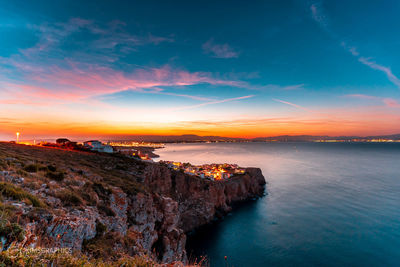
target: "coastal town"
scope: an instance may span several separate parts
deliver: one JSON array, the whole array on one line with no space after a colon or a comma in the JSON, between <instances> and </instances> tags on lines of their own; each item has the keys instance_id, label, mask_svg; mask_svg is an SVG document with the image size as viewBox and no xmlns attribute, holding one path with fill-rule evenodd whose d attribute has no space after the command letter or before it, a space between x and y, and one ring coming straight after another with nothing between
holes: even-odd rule
<instances>
[{"instance_id":1,"label":"coastal town","mask_svg":"<svg viewBox=\"0 0 400 267\"><path fill-rule=\"evenodd\" d=\"M158 161L162 164L165 164L168 168L179 171L183 171L185 173L189 175L197 176L201 178L212 180L225 180L230 178L235 175L245 174L245 169L240 167L236 164L230 164L226 163L222 164L213 164L193 165L189 163L185 163L170 161Z\"/></svg>"},{"instance_id":2,"label":"coastal town","mask_svg":"<svg viewBox=\"0 0 400 267\"><path fill-rule=\"evenodd\" d=\"M158 144L142 142L110 142L104 143L98 140L90 140L82 142L78 142L72 141L66 138L58 138L55 142L41 141L31 140L33 141L20 141L19 139L20 133L17 133L17 138L15 143L24 145L49 147L53 148L62 149L83 151L87 151L103 153L117 153L122 154L128 157L148 162L153 162L153 158L159 157L154 153L153 153L156 148L160 148L164 147L163 144Z\"/></svg>"},{"instance_id":3,"label":"coastal town","mask_svg":"<svg viewBox=\"0 0 400 267\"><path fill-rule=\"evenodd\" d=\"M21 142L19 139L20 133L17 133L17 139L15 143L33 146L42 146L62 149L90 151L104 153L116 153L138 160L148 162L154 162L153 159L159 156L153 153L155 149L164 147L164 144L143 142L112 142L104 143L98 140L91 140L80 143L72 141L66 138L58 138L55 143L49 142ZM213 181L224 180L231 178L233 176L243 174L245 173L245 169L235 164L230 164L226 163L220 164L212 163L214 164L193 165L189 163L185 163L172 161L161 161L158 163L165 165L171 170L180 171L186 174Z\"/></svg>"}]
</instances>

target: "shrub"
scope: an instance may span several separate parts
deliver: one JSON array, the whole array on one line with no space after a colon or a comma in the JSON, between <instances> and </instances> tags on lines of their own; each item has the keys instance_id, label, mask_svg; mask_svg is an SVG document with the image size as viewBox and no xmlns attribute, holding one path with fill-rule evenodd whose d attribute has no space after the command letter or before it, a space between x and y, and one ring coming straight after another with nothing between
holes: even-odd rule
<instances>
[{"instance_id":1,"label":"shrub","mask_svg":"<svg viewBox=\"0 0 400 267\"><path fill-rule=\"evenodd\" d=\"M5 238L6 239L5 248L9 248L8 247L11 243L15 241L19 242L23 241L25 232L24 230L19 224L15 223L11 223L7 220L1 220L0 223L0 236Z\"/></svg>"},{"instance_id":2,"label":"shrub","mask_svg":"<svg viewBox=\"0 0 400 267\"><path fill-rule=\"evenodd\" d=\"M16 209L14 206L2 203L1 201L0 203L0 215L2 218L6 218L8 219L13 216Z\"/></svg>"},{"instance_id":3,"label":"shrub","mask_svg":"<svg viewBox=\"0 0 400 267\"><path fill-rule=\"evenodd\" d=\"M65 176L64 172L54 172L49 170L48 172L47 170L46 177L47 177L53 180L60 181L62 181L65 177Z\"/></svg>"},{"instance_id":4,"label":"shrub","mask_svg":"<svg viewBox=\"0 0 400 267\"><path fill-rule=\"evenodd\" d=\"M39 165L37 164L30 164L26 166L25 165L24 169L26 172L33 173L37 172L39 169Z\"/></svg>"},{"instance_id":5,"label":"shrub","mask_svg":"<svg viewBox=\"0 0 400 267\"><path fill-rule=\"evenodd\" d=\"M107 229L106 225L102 224L101 222L97 222L96 227L96 236L103 236L103 235L107 230Z\"/></svg>"},{"instance_id":6,"label":"shrub","mask_svg":"<svg viewBox=\"0 0 400 267\"><path fill-rule=\"evenodd\" d=\"M92 186L93 190L97 193L100 198L104 199L108 199L108 195L109 195L113 192L110 189L106 187L103 183L95 182Z\"/></svg>"},{"instance_id":7,"label":"shrub","mask_svg":"<svg viewBox=\"0 0 400 267\"><path fill-rule=\"evenodd\" d=\"M0 191L2 195L7 197L12 198L15 200L23 200L28 199L33 206L36 207L45 207L44 203L35 196L26 191L21 188L14 185L10 183L5 182L1 182L0 185Z\"/></svg>"},{"instance_id":8,"label":"shrub","mask_svg":"<svg viewBox=\"0 0 400 267\"><path fill-rule=\"evenodd\" d=\"M116 216L115 212L109 207L105 205L98 205L97 207L98 209L101 214L105 214L107 216Z\"/></svg>"},{"instance_id":9,"label":"shrub","mask_svg":"<svg viewBox=\"0 0 400 267\"><path fill-rule=\"evenodd\" d=\"M83 202L79 195L72 191L67 189L61 191L56 195L65 205L70 206L80 206Z\"/></svg>"},{"instance_id":10,"label":"shrub","mask_svg":"<svg viewBox=\"0 0 400 267\"><path fill-rule=\"evenodd\" d=\"M48 170L52 172L56 172L57 169L56 166L52 165L48 165L47 168Z\"/></svg>"}]
</instances>

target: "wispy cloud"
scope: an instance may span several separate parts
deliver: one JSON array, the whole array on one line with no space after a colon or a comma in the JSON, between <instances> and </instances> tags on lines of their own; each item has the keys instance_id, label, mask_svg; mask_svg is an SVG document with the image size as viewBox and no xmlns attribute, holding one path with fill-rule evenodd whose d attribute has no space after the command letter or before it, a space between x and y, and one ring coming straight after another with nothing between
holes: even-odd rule
<instances>
[{"instance_id":1,"label":"wispy cloud","mask_svg":"<svg viewBox=\"0 0 400 267\"><path fill-rule=\"evenodd\" d=\"M282 103L296 108L310 112L315 112L312 110L307 108L293 103L286 101L285 101L278 99L273 99L274 101Z\"/></svg>"},{"instance_id":2,"label":"wispy cloud","mask_svg":"<svg viewBox=\"0 0 400 267\"><path fill-rule=\"evenodd\" d=\"M400 104L397 100L390 98L386 98L382 100L384 101L383 102L387 105L386 106L394 108L400 108Z\"/></svg>"},{"instance_id":3,"label":"wispy cloud","mask_svg":"<svg viewBox=\"0 0 400 267\"><path fill-rule=\"evenodd\" d=\"M314 3L310 5L311 14L313 19L319 24L319 26L325 30L330 32L330 25L329 18L326 16L324 11L322 7L322 2L318 1L320 2L314 2Z\"/></svg>"},{"instance_id":4,"label":"wispy cloud","mask_svg":"<svg viewBox=\"0 0 400 267\"><path fill-rule=\"evenodd\" d=\"M360 94L348 94L350 95L345 95L345 97L349 97L354 98L365 100L371 100L378 101L383 103L385 107L392 108L400 108L400 104L396 99L392 98L388 98L375 96Z\"/></svg>"},{"instance_id":5,"label":"wispy cloud","mask_svg":"<svg viewBox=\"0 0 400 267\"><path fill-rule=\"evenodd\" d=\"M126 52L130 52L135 51L136 47L148 44L153 44L157 45L164 42L172 42L175 40L170 37L156 36L150 33L142 35L135 35L128 32L125 28L125 23L118 21L113 21L105 25L98 25L95 21L78 18L73 18L66 22L48 23L44 23L40 25L29 25L30 29L37 34L39 41L35 46L20 51L26 56L37 56L38 53L49 53L51 49L63 54L65 53L58 46L62 44L67 38L72 38L73 34L88 30L91 34L91 38L83 41L78 39L74 41L81 45L81 50L86 50L97 56L101 55L109 60L114 60Z\"/></svg>"},{"instance_id":6,"label":"wispy cloud","mask_svg":"<svg viewBox=\"0 0 400 267\"><path fill-rule=\"evenodd\" d=\"M181 110L198 108L201 107L209 105L213 105L218 104L229 102L242 100L254 97L256 95L247 95L245 96L237 97L233 98L229 98L220 100L210 101L194 105L188 106L179 107L171 109L171 111Z\"/></svg>"},{"instance_id":7,"label":"wispy cloud","mask_svg":"<svg viewBox=\"0 0 400 267\"><path fill-rule=\"evenodd\" d=\"M204 53L209 54L210 54L214 57L219 58L237 58L239 55L239 53L235 51L227 44L216 44L213 39L211 39L202 45L204 46L202 46Z\"/></svg>"},{"instance_id":8,"label":"wispy cloud","mask_svg":"<svg viewBox=\"0 0 400 267\"><path fill-rule=\"evenodd\" d=\"M399 88L400 88L400 79L396 76L393 73L390 68L376 63L368 58L360 57L359 56L358 60L365 65L366 65L373 69L378 70L385 73L389 80Z\"/></svg>"},{"instance_id":9,"label":"wispy cloud","mask_svg":"<svg viewBox=\"0 0 400 267\"><path fill-rule=\"evenodd\" d=\"M348 97L361 99L374 100L378 99L378 97L374 96L367 95L361 94L347 94L349 95L345 95L345 97Z\"/></svg>"},{"instance_id":10,"label":"wispy cloud","mask_svg":"<svg viewBox=\"0 0 400 267\"><path fill-rule=\"evenodd\" d=\"M359 62L371 68L372 69L380 71L386 74L387 78L397 87L400 88L400 79L392 72L391 68L377 63L370 58L361 56L359 51L358 51L357 47L350 45L335 33L331 30L329 18L326 14L322 6L322 1L313 3L310 7L311 13L313 20L317 22L319 26L329 34L333 38L339 41L340 45L353 56L357 58Z\"/></svg>"},{"instance_id":11,"label":"wispy cloud","mask_svg":"<svg viewBox=\"0 0 400 267\"><path fill-rule=\"evenodd\" d=\"M25 74L25 83L17 82L2 82L0 85L3 89L8 91L10 97L15 97L18 93L20 100L26 99L29 100L36 99L39 101L46 101L53 99L68 101L77 101L97 96L112 94L127 90L148 93L171 95L202 101L212 99L198 96L169 92L164 89L159 87L180 87L198 84L225 85L236 87L241 87L247 85L240 82L220 79L212 77L212 73L196 72L189 72L184 70L174 69L168 65L158 68L141 68L129 73L115 70L111 68L96 65L71 62L68 68L55 67L31 69ZM15 101L5 101L2 103L12 103Z\"/></svg>"},{"instance_id":12,"label":"wispy cloud","mask_svg":"<svg viewBox=\"0 0 400 267\"><path fill-rule=\"evenodd\" d=\"M204 96L201 91L192 94L176 91L187 86L203 84L261 91L272 90L293 90L302 88L303 84L282 86L273 84L255 85L247 81L256 77L259 73L232 73L224 74L196 71L189 71L166 64L153 67L140 66L127 63L119 59L147 44L156 45L167 42L175 42L171 36L156 36L151 33L146 33L139 35L128 32L125 22L119 21L114 21L104 24L100 24L95 21L78 18L74 18L65 22L45 23L38 25L29 25L28 28L38 36L38 42L33 46L26 49L20 49L19 52L8 57L0 57L0 70L7 70L0 72L0 105L48 106L76 104L101 106L107 104L107 99L114 97L120 97L119 92L130 91L141 93L173 96L185 98L200 102L196 105L184 107L177 109L188 109L246 99L255 96L250 95L234 98L227 98L222 95L214 96ZM210 40L202 48L212 56L224 58L237 57L239 53L226 44L217 44ZM80 49L65 50L65 43L72 44ZM81 33L85 33L83 40Z\"/></svg>"}]
</instances>

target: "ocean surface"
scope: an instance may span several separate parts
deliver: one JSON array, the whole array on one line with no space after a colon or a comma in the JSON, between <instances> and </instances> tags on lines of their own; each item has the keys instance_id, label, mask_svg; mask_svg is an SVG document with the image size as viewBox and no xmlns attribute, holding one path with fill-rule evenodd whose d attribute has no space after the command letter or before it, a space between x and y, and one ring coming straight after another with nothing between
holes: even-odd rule
<instances>
[{"instance_id":1,"label":"ocean surface","mask_svg":"<svg viewBox=\"0 0 400 267\"><path fill-rule=\"evenodd\" d=\"M172 144L155 152L164 160L189 162L193 164L214 163L236 163L244 167L260 167L267 181L267 195L261 199L240 205L229 215L222 220L200 229L188 238L187 250L192 259L206 254L211 266L400 266L400 143L215 143L211 144Z\"/></svg>"}]
</instances>

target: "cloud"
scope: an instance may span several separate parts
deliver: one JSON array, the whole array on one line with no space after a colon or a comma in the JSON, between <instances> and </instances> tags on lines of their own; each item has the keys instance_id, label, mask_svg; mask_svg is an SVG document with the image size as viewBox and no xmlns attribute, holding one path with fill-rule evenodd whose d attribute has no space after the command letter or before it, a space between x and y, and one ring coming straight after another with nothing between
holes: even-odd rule
<instances>
[{"instance_id":1,"label":"cloud","mask_svg":"<svg viewBox=\"0 0 400 267\"><path fill-rule=\"evenodd\" d=\"M193 95L184 94L180 94L168 92L158 92L158 94L168 95L171 96L175 96L187 98L200 101L212 101L212 99L210 98L204 97Z\"/></svg>"},{"instance_id":2,"label":"cloud","mask_svg":"<svg viewBox=\"0 0 400 267\"><path fill-rule=\"evenodd\" d=\"M378 70L384 73L385 73L389 80L399 88L400 88L400 79L396 76L393 73L390 68L376 63L375 62L370 60L369 58L359 57L358 60L365 65L366 65L373 69Z\"/></svg>"},{"instance_id":3,"label":"cloud","mask_svg":"<svg viewBox=\"0 0 400 267\"><path fill-rule=\"evenodd\" d=\"M169 92L171 86L177 89L192 85L205 84L216 86L224 86L254 90L292 90L302 88L303 84L286 86L274 85L253 85L246 81L241 80L257 77L257 73L219 75L214 73L198 71L191 72L183 69L172 67L168 64L154 67L139 66L118 61L126 53L130 53L139 47L148 44L158 45L163 42L175 42L172 37L162 37L147 33L140 35L134 35L126 31L126 23L119 21L113 21L107 24L99 24L92 20L73 18L66 22L46 23L38 25L28 25L29 29L36 33L39 41L31 48L23 49L9 57L0 57L0 69L5 70L0 72L0 105L55 105L75 103L98 105L109 96L124 91L135 91L141 93L167 95L186 98L207 103L218 101L218 97L195 95L173 92ZM227 45L217 45L211 40L205 44L205 48L216 57L235 57L239 55ZM73 44L74 49L65 49L66 43Z\"/></svg>"},{"instance_id":4,"label":"cloud","mask_svg":"<svg viewBox=\"0 0 400 267\"><path fill-rule=\"evenodd\" d=\"M225 99L212 101L206 102L200 104L188 106L178 107L179 108L170 109L173 111L181 110L198 108L203 106L219 104L229 102L235 101L242 100L254 97L256 95L248 95L244 96L232 98L229 98Z\"/></svg>"},{"instance_id":5,"label":"cloud","mask_svg":"<svg viewBox=\"0 0 400 267\"><path fill-rule=\"evenodd\" d=\"M383 103L385 107L392 108L400 108L400 103L396 100L392 98L387 98L375 96L360 94L348 94L350 95L345 95L345 97L349 97L356 98L364 100L374 100L379 101Z\"/></svg>"},{"instance_id":6,"label":"cloud","mask_svg":"<svg viewBox=\"0 0 400 267\"><path fill-rule=\"evenodd\" d=\"M80 18L72 18L66 22L46 23L39 25L30 25L27 27L38 36L39 40L35 46L25 49L20 49L21 53L28 57L36 57L44 53L48 54L54 52L52 54L61 56L65 55L65 50L60 48L67 39L73 42L80 47L79 51L93 55L93 60L99 62L102 58L109 61L115 61L123 55L136 51L137 47L149 44L157 45L164 42L172 42L175 40L171 37L156 36L150 33L142 35L136 35L129 32L125 29L126 24L120 21L113 21L107 24L98 24L94 21ZM85 32L87 32L85 39L80 38L76 33ZM81 57L80 52L75 52L75 57ZM70 51L67 57L71 57L72 52ZM92 57L86 57L89 59Z\"/></svg>"},{"instance_id":7,"label":"cloud","mask_svg":"<svg viewBox=\"0 0 400 267\"><path fill-rule=\"evenodd\" d=\"M353 46L349 46L346 42L342 41L340 44L343 48L349 52L354 56L356 57L360 55L360 54L357 49L357 48Z\"/></svg>"},{"instance_id":8,"label":"cloud","mask_svg":"<svg viewBox=\"0 0 400 267\"><path fill-rule=\"evenodd\" d=\"M374 96L367 95L361 94L347 94L349 95L345 95L345 97L348 97L361 99L374 100L379 99L378 97Z\"/></svg>"},{"instance_id":9,"label":"cloud","mask_svg":"<svg viewBox=\"0 0 400 267\"><path fill-rule=\"evenodd\" d=\"M320 2L316 2L312 4L311 3L310 7L312 18L318 23L320 27L327 31L330 31L329 26L329 20L324 11L322 7L322 3Z\"/></svg>"},{"instance_id":10,"label":"cloud","mask_svg":"<svg viewBox=\"0 0 400 267\"><path fill-rule=\"evenodd\" d=\"M20 99L29 98L31 101L33 95L37 99L41 99L46 101L50 99L55 99L67 101L77 101L88 98L97 96L106 95L128 90L146 93L150 93L172 95L199 100L211 100L208 98L179 94L170 93L159 87L177 86L180 87L198 84L225 85L239 87L246 85L239 82L214 78L210 73L200 72L189 72L184 70L174 69L167 65L159 68L139 68L130 73L126 73L102 66L74 62L70 62L69 68L63 68L56 66L35 69L31 68L26 74L25 78L25 83L17 82L3 82L0 84L2 88L12 91L11 96L19 95Z\"/></svg>"},{"instance_id":11,"label":"cloud","mask_svg":"<svg viewBox=\"0 0 400 267\"><path fill-rule=\"evenodd\" d=\"M390 98L387 98L383 99L383 101L386 105L387 106L393 108L400 108L400 104L397 100Z\"/></svg>"},{"instance_id":12,"label":"cloud","mask_svg":"<svg viewBox=\"0 0 400 267\"><path fill-rule=\"evenodd\" d=\"M359 62L371 68L371 69L378 70L386 74L387 78L397 87L400 88L400 79L395 75L393 73L390 67L384 66L377 63L368 58L361 56L357 48L358 47L348 45L343 39L338 36L331 30L328 16L325 13L322 7L321 2L316 2L311 5L310 8L313 20L317 22L320 27L326 31L332 38L341 40L339 44L353 56L357 58Z\"/></svg>"},{"instance_id":13,"label":"cloud","mask_svg":"<svg viewBox=\"0 0 400 267\"><path fill-rule=\"evenodd\" d=\"M296 108L310 112L314 112L313 110L309 109L293 103L285 101L278 99L273 99L274 101L282 103Z\"/></svg>"},{"instance_id":14,"label":"cloud","mask_svg":"<svg viewBox=\"0 0 400 267\"><path fill-rule=\"evenodd\" d=\"M204 46L202 46L204 53L209 54L210 54L214 57L219 58L237 58L239 55L239 53L235 51L227 44L215 44L213 39L211 39L202 45Z\"/></svg>"}]
</instances>

